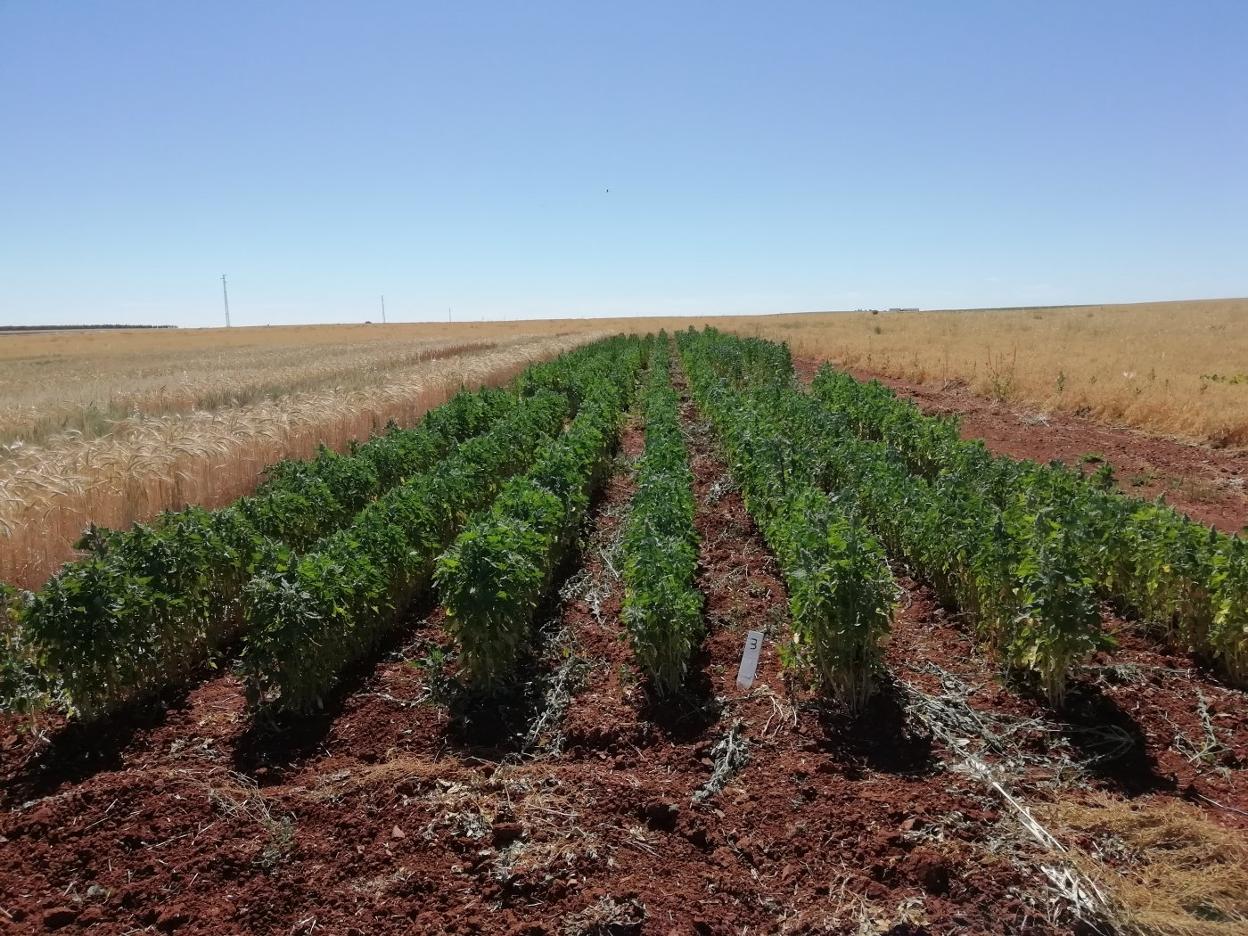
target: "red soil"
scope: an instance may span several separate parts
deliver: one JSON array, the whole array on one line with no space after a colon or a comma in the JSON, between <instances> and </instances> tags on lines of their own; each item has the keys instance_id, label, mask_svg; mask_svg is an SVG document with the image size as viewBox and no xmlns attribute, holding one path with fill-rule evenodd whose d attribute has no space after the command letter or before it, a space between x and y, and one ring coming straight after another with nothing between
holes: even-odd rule
<instances>
[{"instance_id":1,"label":"red soil","mask_svg":"<svg viewBox=\"0 0 1248 936\"><path fill-rule=\"evenodd\" d=\"M995 667L922 587L903 579L905 596L886 655L892 677L864 720L849 721L785 678L776 651L789 633L783 582L696 414L685 404L701 539L699 586L706 596L707 636L680 702L651 705L619 619L620 588L611 550L634 488L630 471L617 471L600 498L580 570L589 583L551 610L532 675L534 689L507 712L459 705L438 654L451 649L436 611L411 623L406 645L357 674L322 715L292 723L275 735L252 727L237 679L219 675L169 703L88 734L50 723L38 738L14 720L0 721L0 932L374 933L641 933L840 932L1049 934L1075 928L1065 916L1054 921L1035 852L1002 801L971 775L950 769L961 757L928 735L903 706L907 689L942 692L935 665L973 687L970 704L982 713L1035 721L1016 736L1031 757L1015 788L1027 796L1079 796L1096 787L1127 796L1185 797L1229 826L1248 820L1248 720L1241 693L1230 692L1116 621L1121 647L1078 682L1066 717L999 683ZM583 674L565 713L531 739L541 689L565 665ZM731 731L746 744L749 757L718 793L694 800L715 771L716 745ZM733 682L747 628L769 635L755 684L743 692ZM1060 756L1086 762L1123 738L1131 744L1105 763L1056 771ZM640 452L642 437L634 425L622 440L626 459ZM1213 728L1210 746L1199 708L1203 697Z\"/></svg>"},{"instance_id":2,"label":"red soil","mask_svg":"<svg viewBox=\"0 0 1248 936\"><path fill-rule=\"evenodd\" d=\"M1248 524L1248 451L1219 449L1148 434L1134 429L1111 427L1064 413L1039 414L980 397L959 386L942 387L912 383L856 369L846 371L860 380L878 380L931 414L955 414L960 417L963 438L983 440L990 450L1001 454L1044 462L1056 459L1077 466L1085 454L1101 456L1113 466L1120 486L1128 494L1148 500L1163 494L1168 502L1194 519L1229 532L1238 532ZM794 363L800 378L810 380L823 362L798 358Z\"/></svg>"}]
</instances>

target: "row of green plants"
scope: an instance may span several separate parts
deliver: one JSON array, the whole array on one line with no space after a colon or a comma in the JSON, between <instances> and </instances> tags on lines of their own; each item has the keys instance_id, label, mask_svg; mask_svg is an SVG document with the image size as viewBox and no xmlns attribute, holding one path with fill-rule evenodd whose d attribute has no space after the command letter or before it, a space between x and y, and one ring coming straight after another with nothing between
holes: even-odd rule
<instances>
[{"instance_id":1,"label":"row of green plants","mask_svg":"<svg viewBox=\"0 0 1248 936\"><path fill-rule=\"evenodd\" d=\"M1053 504L1043 509L1018 497L999 504L984 496L970 476L950 471L931 481L916 472L887 445L855 433L853 416L797 390L786 368L757 377L771 398L771 412L788 444L806 461L808 478L878 537L888 554L905 564L919 577L931 583L944 603L968 615L981 639L1016 676L1038 684L1054 706L1063 704L1068 679L1076 663L1109 642L1102 629L1095 589L1071 531L1071 512Z\"/></svg>"},{"instance_id":2,"label":"row of green plants","mask_svg":"<svg viewBox=\"0 0 1248 936\"><path fill-rule=\"evenodd\" d=\"M13 711L26 713L45 706L51 698L51 686L35 664L36 655L22 624L23 611L26 604L26 594L13 587L0 582L0 702Z\"/></svg>"},{"instance_id":3,"label":"row of green plants","mask_svg":"<svg viewBox=\"0 0 1248 936\"><path fill-rule=\"evenodd\" d=\"M453 455L366 506L350 525L324 539L313 548L254 577L245 587L242 601L245 623L242 656L249 699L274 711L307 711L320 705L346 667L370 653L389 633L402 609L429 584L434 562L468 515L490 501L506 478L527 468L537 447L560 430L568 411L567 397L552 391L540 391L487 433L467 441Z\"/></svg>"},{"instance_id":4,"label":"row of green plants","mask_svg":"<svg viewBox=\"0 0 1248 936\"><path fill-rule=\"evenodd\" d=\"M324 450L308 463L281 462L258 492L217 511L194 507L164 514L153 524L139 524L126 531L89 531L83 544L89 555L66 566L32 597L21 624L37 666L61 691L67 705L85 719L101 715L133 699L172 684L205 663L238 632L240 591L247 581L284 549L303 547L340 526L387 483L406 472L421 471L464 438L477 433L516 408L516 396L499 390L460 394L428 415L417 430L391 429L345 456Z\"/></svg>"},{"instance_id":5,"label":"row of green plants","mask_svg":"<svg viewBox=\"0 0 1248 936\"><path fill-rule=\"evenodd\" d=\"M783 656L792 665L815 674L824 687L852 711L861 711L876 686L882 666L882 651L898 592L881 545L854 511L819 489L817 450L808 436L791 431L802 399L792 389L792 367L786 347L758 340L733 338L709 331L683 333L679 340L681 355L696 403L711 420L749 511L777 559L789 591L794 643Z\"/></svg>"},{"instance_id":6,"label":"row of green plants","mask_svg":"<svg viewBox=\"0 0 1248 936\"><path fill-rule=\"evenodd\" d=\"M531 635L536 611L548 597L561 566L573 553L594 492L608 474L624 412L631 402L642 360L642 342L634 342L603 362L596 375L578 382L573 395L581 401L576 417L561 435L545 444L527 473L508 482L490 508L474 518L437 562L435 578L450 634L456 639L460 671L469 688L477 694L490 694L511 684Z\"/></svg>"},{"instance_id":7,"label":"row of green plants","mask_svg":"<svg viewBox=\"0 0 1248 936\"><path fill-rule=\"evenodd\" d=\"M21 605L3 667L26 674L21 684L44 687L37 696L15 692L2 701L9 708L56 702L85 719L103 715L130 701L179 682L190 672L214 660L222 648L237 636L242 618L240 601L243 588L254 576L290 563L292 551L308 549L352 519L363 506L404 479L429 470L458 445L514 414L523 397L515 389L462 392L429 413L418 427L406 430L395 427L342 455L324 449L312 460L275 465L257 492L217 511L192 507L122 531L89 530L81 545L88 555L68 565ZM592 346L568 356L570 360L594 352ZM541 385L541 380L528 379L526 393ZM541 364L542 372L557 378L549 366Z\"/></svg>"},{"instance_id":8,"label":"row of green plants","mask_svg":"<svg viewBox=\"0 0 1248 936\"><path fill-rule=\"evenodd\" d=\"M672 385L670 338L661 332L650 356L648 377L641 401L646 445L637 469L637 486L622 542L624 592L622 614L638 664L657 695L672 695L683 685L689 660L702 635L702 598L694 583L697 567L698 539L694 524L693 478L680 425L679 399Z\"/></svg>"},{"instance_id":9,"label":"row of green plants","mask_svg":"<svg viewBox=\"0 0 1248 936\"><path fill-rule=\"evenodd\" d=\"M1056 462L1046 465L991 455L981 442L960 440L957 418L930 417L876 382L864 383L825 367L812 383L812 394L847 424L855 436L887 446L912 472L938 485L958 477L1001 511L1059 517L1078 563L1092 577L1097 592L1163 635L1170 643L1213 662L1230 682L1248 685L1248 545L1243 538L1224 534L1194 521L1160 500L1151 503L1132 498L1116 489L1111 468L1104 464L1090 476Z\"/></svg>"},{"instance_id":10,"label":"row of green plants","mask_svg":"<svg viewBox=\"0 0 1248 936\"><path fill-rule=\"evenodd\" d=\"M345 455L322 446L312 459L287 459L270 466L256 491L215 512L194 508L161 514L153 523L122 531L91 527L77 546L93 555L114 557L123 563L141 562L151 535L170 540L186 539L185 529L204 526L205 514L233 514L257 535L300 550L348 521L365 505L409 475L425 470L442 458L460 441L482 432L515 408L518 397L513 391L484 389L473 392L461 391L444 404L428 412L418 426L404 430L391 421L385 431L362 443L353 441Z\"/></svg>"},{"instance_id":11,"label":"row of green plants","mask_svg":"<svg viewBox=\"0 0 1248 936\"><path fill-rule=\"evenodd\" d=\"M525 381L518 410L487 433L467 441L451 456L366 507L353 523L282 566L255 577L244 591L243 673L250 701L272 712L304 712L320 706L349 666L371 655L393 633L408 606L431 588L438 559L474 515L514 487L507 481L548 461L552 438L565 438L564 423L575 412L574 427L593 409L595 397L585 395L585 386L596 386L628 356L636 342L617 338L541 367L546 380Z\"/></svg>"},{"instance_id":12,"label":"row of green plants","mask_svg":"<svg viewBox=\"0 0 1248 936\"><path fill-rule=\"evenodd\" d=\"M817 440L824 486L853 502L893 555L933 587L943 604L966 614L980 638L1018 679L1037 683L1054 706L1062 706L1071 673L1091 653L1112 643L1103 630L1095 586L1079 551L1070 505L1051 505L1045 509L1018 497L1000 503L984 496L972 476L953 471L931 480L913 472L890 446L855 435L837 412L802 394L804 431Z\"/></svg>"}]
</instances>

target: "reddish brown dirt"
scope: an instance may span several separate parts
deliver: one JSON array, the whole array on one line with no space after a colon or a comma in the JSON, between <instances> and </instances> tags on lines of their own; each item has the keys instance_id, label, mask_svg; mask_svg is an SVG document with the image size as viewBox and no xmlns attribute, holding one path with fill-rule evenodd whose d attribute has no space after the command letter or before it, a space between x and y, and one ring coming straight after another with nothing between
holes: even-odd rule
<instances>
[{"instance_id":1,"label":"reddish brown dirt","mask_svg":"<svg viewBox=\"0 0 1248 936\"><path fill-rule=\"evenodd\" d=\"M929 589L901 574L904 598L891 638L886 661L895 678L935 696L945 692L940 671L953 676L970 690L966 697L973 711L1004 719L1012 755L1029 760L1018 779L1018 789L1037 798L1086 798L1093 790L1135 799L1183 799L1200 808L1209 818L1225 826L1248 830L1248 706L1243 691L1230 689L1192 667L1190 659L1166 649L1105 609L1103 623L1118 645L1095 656L1074 678L1064 711L1056 712L1026 688L1002 683L997 665L982 652L959 618L939 607ZM989 762L1002 761L1001 751L980 751Z\"/></svg>"},{"instance_id":2,"label":"reddish brown dirt","mask_svg":"<svg viewBox=\"0 0 1248 936\"><path fill-rule=\"evenodd\" d=\"M619 592L610 550L634 487L630 471L615 474L595 514L581 570L596 591L579 590L555 609L533 675L538 686L557 665L577 664L584 675L567 709L528 756L518 752L541 707L497 713L458 705L440 654L453 649L435 612L412 623L407 645L359 674L321 716L291 723L275 736L253 728L236 678L219 675L161 709L135 715L106 737L49 727L42 740L19 734L13 721L0 725L4 811L0 816L0 932L373 933L816 933L1047 933L1071 932L1069 921L1046 919L1050 895L1036 874L1036 858L1007 810L974 778L947 768L959 759L903 712L904 683L935 693L940 683L928 660L972 686L976 710L1035 720L1042 728L1019 733L1035 760L1018 784L1027 795L1078 795L1083 786L1148 797L1185 796L1232 826L1239 816L1199 798L1245 809L1244 754L1248 748L1243 699L1194 674L1170 673L1187 665L1122 629L1123 648L1106 660L1129 668L1091 671L1075 693L1069 719L998 683L995 668L921 587L909 582L886 659L894 678L863 721L848 721L784 678L775 649L789 633L784 585L702 425L686 405L701 541L699 583L705 594L708 632L682 700L657 707L649 703L618 618ZM1108 720L1136 739L1139 747L1093 769L1054 771L1057 757L1086 759L1103 739L1078 729ZM733 729L750 756L719 792L694 802L715 767L715 746ZM757 680L748 692L733 685L745 631L763 628L769 637ZM1174 738L1202 745L1198 692L1206 698L1218 747L1211 763L1189 761ZM640 451L640 432L632 426L622 441L626 459Z\"/></svg>"},{"instance_id":3,"label":"reddish brown dirt","mask_svg":"<svg viewBox=\"0 0 1248 936\"><path fill-rule=\"evenodd\" d=\"M907 611L901 615L893 638L890 667L898 676L927 691L939 690L939 682L925 666L934 662L974 686L973 707L1046 723L1030 740L1059 759L1083 762L1092 787L1126 795L1177 796L1195 803L1221 824L1248 829L1248 706L1243 692L1226 688L1217 678L1193 668L1191 657L1173 651L1105 608L1104 624L1118 646L1097 656L1073 687L1067 709L1059 719L1045 705L992 678L994 664L977 653L973 640L952 624L924 587L905 578ZM991 450L1011 457L1079 464L1084 453L1098 453L1114 465L1124 492L1141 497L1161 496L1196 519L1233 532L1248 523L1248 453L1214 449L1056 413L1037 425L1033 415L974 395L959 387L939 389L852 369L847 371L860 380L877 379L930 413L958 414L964 438L982 438ZM800 379L808 383L822 362L798 359L794 362ZM1133 486L1131 477L1145 475L1148 483Z\"/></svg>"},{"instance_id":4,"label":"reddish brown dirt","mask_svg":"<svg viewBox=\"0 0 1248 936\"><path fill-rule=\"evenodd\" d=\"M621 455L628 461L628 469L616 472L608 484L590 545L582 559L582 568L596 600L585 597L572 601L564 610L562 624L572 633L577 655L589 665L581 689L570 702L560 725L565 745L574 751L619 749L625 738L641 738L645 729L635 721L633 708L625 703L637 675L630 667L631 656L619 622L623 588L614 562L619 558L614 547L619 541L636 486L635 463L644 450L644 432L636 420L627 426L621 438Z\"/></svg>"},{"instance_id":5,"label":"reddish brown dirt","mask_svg":"<svg viewBox=\"0 0 1248 936\"><path fill-rule=\"evenodd\" d=\"M958 415L964 439L982 439L990 450L1001 454L1044 462L1059 460L1073 466L1081 465L1084 454L1098 455L1113 465L1120 487L1131 496L1149 499L1164 495L1168 502L1197 520L1229 532L1238 532L1248 525L1248 451L1220 449L1147 434L1138 430L1108 426L1072 415L1053 413L1044 416L980 397L959 386L942 387L904 381L856 369L846 371L860 380L878 380L902 396L912 399L925 413ZM804 381L812 378L823 362L807 359L794 359L797 372ZM1099 465L1087 464L1089 471Z\"/></svg>"},{"instance_id":6,"label":"reddish brown dirt","mask_svg":"<svg viewBox=\"0 0 1248 936\"><path fill-rule=\"evenodd\" d=\"M713 450L707 429L686 403L701 548L698 584L706 598L707 636L689 677L687 697L660 705L651 702L616 621L604 628L586 608L573 608L568 622L595 673L568 711L565 762L609 765L623 775L615 813L639 840L628 860L630 891L646 906L645 932L849 932L866 920L883 932L1051 932L1014 890L1027 888L1030 876L984 843L999 821L997 806L973 781L941 773L923 737L916 738L895 706L885 700L862 722L848 722L785 683L775 646L788 636L786 593L773 562ZM749 759L720 792L699 803L694 797L714 772L716 745L732 730L749 745ZM769 634L756 683L745 692L733 684L745 634L751 627Z\"/></svg>"}]
</instances>

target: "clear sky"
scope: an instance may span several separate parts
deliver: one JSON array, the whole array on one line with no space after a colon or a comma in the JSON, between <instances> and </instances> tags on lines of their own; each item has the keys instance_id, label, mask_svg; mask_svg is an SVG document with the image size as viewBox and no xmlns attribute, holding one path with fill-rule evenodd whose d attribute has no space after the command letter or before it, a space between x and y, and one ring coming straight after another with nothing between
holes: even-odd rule
<instances>
[{"instance_id":1,"label":"clear sky","mask_svg":"<svg viewBox=\"0 0 1248 936\"><path fill-rule=\"evenodd\" d=\"M391 320L456 319L613 314L733 313L891 306L949 307L1248 296L1248 2L728 2L225 2L0 0L0 323L102 322L220 324L220 274L228 273L234 324L376 319L382 292Z\"/></svg>"}]
</instances>

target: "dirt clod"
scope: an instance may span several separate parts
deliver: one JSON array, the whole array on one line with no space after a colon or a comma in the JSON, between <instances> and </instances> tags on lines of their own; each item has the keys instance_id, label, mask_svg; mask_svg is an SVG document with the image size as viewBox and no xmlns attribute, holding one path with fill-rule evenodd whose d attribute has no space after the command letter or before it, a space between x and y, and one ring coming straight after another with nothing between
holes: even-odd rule
<instances>
[{"instance_id":1,"label":"dirt clod","mask_svg":"<svg viewBox=\"0 0 1248 936\"><path fill-rule=\"evenodd\" d=\"M162 911L155 922L156 928L163 932L173 932L188 923L190 919L189 915L178 908L174 907Z\"/></svg>"},{"instance_id":2,"label":"dirt clod","mask_svg":"<svg viewBox=\"0 0 1248 936\"><path fill-rule=\"evenodd\" d=\"M951 870L947 861L941 856L927 849L916 849L905 858L905 866L908 873L923 886L927 892L936 895L945 895L949 891L951 875Z\"/></svg>"},{"instance_id":3,"label":"dirt clod","mask_svg":"<svg viewBox=\"0 0 1248 936\"><path fill-rule=\"evenodd\" d=\"M642 814L649 827L656 830L671 831L675 829L680 816L680 807L673 803L661 800L654 800L646 804L642 810Z\"/></svg>"},{"instance_id":4,"label":"dirt clod","mask_svg":"<svg viewBox=\"0 0 1248 936\"><path fill-rule=\"evenodd\" d=\"M44 927L50 930L57 930L69 925L77 919L79 913L72 908L63 906L51 909L43 914L42 921Z\"/></svg>"},{"instance_id":5,"label":"dirt clod","mask_svg":"<svg viewBox=\"0 0 1248 936\"><path fill-rule=\"evenodd\" d=\"M492 827L492 842L495 848L503 848L522 838L525 829L519 822L496 822Z\"/></svg>"}]
</instances>

